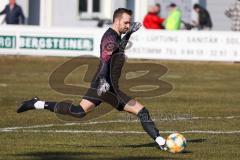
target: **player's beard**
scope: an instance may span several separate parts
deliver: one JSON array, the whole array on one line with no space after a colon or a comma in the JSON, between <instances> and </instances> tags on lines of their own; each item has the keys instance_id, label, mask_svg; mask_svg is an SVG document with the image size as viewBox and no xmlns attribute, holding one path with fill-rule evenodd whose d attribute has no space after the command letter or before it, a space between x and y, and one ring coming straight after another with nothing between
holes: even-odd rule
<instances>
[{"instance_id":1,"label":"player's beard","mask_svg":"<svg viewBox=\"0 0 240 160\"><path fill-rule=\"evenodd\" d=\"M127 33L129 29L127 28L123 28L121 32L122 34L126 34Z\"/></svg>"}]
</instances>

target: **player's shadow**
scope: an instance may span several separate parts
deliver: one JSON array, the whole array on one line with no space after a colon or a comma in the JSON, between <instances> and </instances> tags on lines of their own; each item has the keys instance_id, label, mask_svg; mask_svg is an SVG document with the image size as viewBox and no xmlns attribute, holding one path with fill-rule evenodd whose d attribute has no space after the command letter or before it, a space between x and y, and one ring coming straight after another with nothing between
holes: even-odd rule
<instances>
[{"instance_id":1,"label":"player's shadow","mask_svg":"<svg viewBox=\"0 0 240 160\"><path fill-rule=\"evenodd\" d=\"M150 157L145 156L141 157L130 157L116 158L110 158L105 160L183 160L183 158L179 158L169 157L162 156L154 157Z\"/></svg>"},{"instance_id":2,"label":"player's shadow","mask_svg":"<svg viewBox=\"0 0 240 160\"><path fill-rule=\"evenodd\" d=\"M27 159L31 158L33 160L35 159L40 160L78 160L82 158L82 157L95 156L99 156L100 154L101 153L91 152L28 152L30 153L20 154L14 155L20 158L27 157Z\"/></svg>"},{"instance_id":3,"label":"player's shadow","mask_svg":"<svg viewBox=\"0 0 240 160\"><path fill-rule=\"evenodd\" d=\"M188 138L187 143L203 143L208 139L189 139Z\"/></svg>"},{"instance_id":4,"label":"player's shadow","mask_svg":"<svg viewBox=\"0 0 240 160\"><path fill-rule=\"evenodd\" d=\"M145 144L133 145L124 145L120 147L129 148L139 148L150 147L154 147L159 149L158 145L155 143L149 143ZM184 151L178 154L190 154L194 152L187 150Z\"/></svg>"},{"instance_id":5,"label":"player's shadow","mask_svg":"<svg viewBox=\"0 0 240 160\"><path fill-rule=\"evenodd\" d=\"M57 144L58 146L61 145L66 147L67 146L72 147L76 147L83 148L81 147L87 148L85 147L90 148L133 148L131 149L138 148L155 148L159 149L159 146L155 143L148 143L144 144L138 144L122 145L115 145L117 146L109 145L87 145L89 146L83 145L85 146L81 145L77 145L65 144ZM193 153L190 151L184 151L186 152L181 152L186 154L189 153ZM191 143L196 143L196 142L191 140Z\"/></svg>"},{"instance_id":6,"label":"player's shadow","mask_svg":"<svg viewBox=\"0 0 240 160\"><path fill-rule=\"evenodd\" d=\"M87 146L83 145L85 146L79 145L63 144L56 144L59 145L74 147L80 147L95 148L137 148L152 147L156 147L157 149L158 145L155 143L148 143L146 144L140 144L134 145L136 144L126 145L118 145L114 146L110 145L89 145Z\"/></svg>"},{"instance_id":7,"label":"player's shadow","mask_svg":"<svg viewBox=\"0 0 240 160\"><path fill-rule=\"evenodd\" d=\"M25 157L25 158L33 160L69 160L160 160L158 159L165 160L180 160L183 158L179 158L160 156L154 157L142 156L136 157L138 156L132 157L134 156L128 156L119 158L111 157L112 156L111 153L105 153L87 152L30 152L32 153L19 154L14 156L18 156L18 158L22 158L21 159Z\"/></svg>"},{"instance_id":8,"label":"player's shadow","mask_svg":"<svg viewBox=\"0 0 240 160\"><path fill-rule=\"evenodd\" d=\"M90 145L86 146L78 145L74 145L64 144L64 146L78 147L91 148L131 148L129 149L133 148L131 149L140 148L154 148L159 149L159 146L155 143L147 143L145 144L140 144L134 145L136 144L126 145L120 145L116 146L108 145ZM194 152L187 150L184 151L178 154L190 154ZM57 145L61 145L63 144L59 144Z\"/></svg>"},{"instance_id":9,"label":"player's shadow","mask_svg":"<svg viewBox=\"0 0 240 160\"><path fill-rule=\"evenodd\" d=\"M159 146L155 143L147 143L145 144L140 144L134 145L136 144L127 145L123 145L119 147L130 148L142 148L149 147L153 147L157 148Z\"/></svg>"},{"instance_id":10,"label":"player's shadow","mask_svg":"<svg viewBox=\"0 0 240 160\"><path fill-rule=\"evenodd\" d=\"M145 144L133 145L125 145L121 147L129 148L127 147L132 148L140 148L149 147L153 147L159 149L159 146L155 143L149 143ZM187 150L185 150L182 152L178 154L190 154L194 152Z\"/></svg>"}]
</instances>

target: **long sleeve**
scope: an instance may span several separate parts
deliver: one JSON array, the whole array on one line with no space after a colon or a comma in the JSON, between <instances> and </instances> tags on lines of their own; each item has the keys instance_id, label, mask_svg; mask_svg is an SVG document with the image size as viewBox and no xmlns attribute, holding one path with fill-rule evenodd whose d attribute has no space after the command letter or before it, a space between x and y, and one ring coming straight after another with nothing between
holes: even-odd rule
<instances>
[{"instance_id":1,"label":"long sleeve","mask_svg":"<svg viewBox=\"0 0 240 160\"><path fill-rule=\"evenodd\" d=\"M160 25L161 24L166 20L162 18L156 16L153 20L154 21Z\"/></svg>"},{"instance_id":2,"label":"long sleeve","mask_svg":"<svg viewBox=\"0 0 240 160\"><path fill-rule=\"evenodd\" d=\"M150 28L148 16L147 14L144 18L143 23L143 24L146 29L149 29Z\"/></svg>"},{"instance_id":3,"label":"long sleeve","mask_svg":"<svg viewBox=\"0 0 240 160\"><path fill-rule=\"evenodd\" d=\"M208 13L208 19L207 26L211 28L213 27L213 23L212 22L211 17Z\"/></svg>"},{"instance_id":4,"label":"long sleeve","mask_svg":"<svg viewBox=\"0 0 240 160\"><path fill-rule=\"evenodd\" d=\"M21 24L25 24L25 17L21 8L20 7L20 12Z\"/></svg>"},{"instance_id":5,"label":"long sleeve","mask_svg":"<svg viewBox=\"0 0 240 160\"><path fill-rule=\"evenodd\" d=\"M108 77L109 71L109 63L107 62L102 61L100 65L101 65L100 68L99 72L99 76L100 78L104 78Z\"/></svg>"},{"instance_id":6,"label":"long sleeve","mask_svg":"<svg viewBox=\"0 0 240 160\"><path fill-rule=\"evenodd\" d=\"M0 15L6 14L6 10L7 10L5 6L4 11L3 9L0 13Z\"/></svg>"},{"instance_id":7,"label":"long sleeve","mask_svg":"<svg viewBox=\"0 0 240 160\"><path fill-rule=\"evenodd\" d=\"M119 49L120 51L124 51L132 34L133 33L130 32L126 33L126 34L122 39L119 45Z\"/></svg>"},{"instance_id":8,"label":"long sleeve","mask_svg":"<svg viewBox=\"0 0 240 160\"><path fill-rule=\"evenodd\" d=\"M114 51L116 51L118 49L119 45L117 42L116 38L112 35L108 35L110 36L105 37L103 41L102 39L101 46L101 59L102 57L103 61L108 62L112 55Z\"/></svg>"}]
</instances>

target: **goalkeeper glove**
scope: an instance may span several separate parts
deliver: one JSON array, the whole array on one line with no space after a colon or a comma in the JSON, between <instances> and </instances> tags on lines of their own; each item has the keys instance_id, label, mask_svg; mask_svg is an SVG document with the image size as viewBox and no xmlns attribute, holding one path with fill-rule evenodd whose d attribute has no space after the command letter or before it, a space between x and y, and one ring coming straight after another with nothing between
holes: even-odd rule
<instances>
[{"instance_id":1,"label":"goalkeeper glove","mask_svg":"<svg viewBox=\"0 0 240 160\"><path fill-rule=\"evenodd\" d=\"M102 96L102 94L107 93L105 92L109 91L110 87L109 83L107 82L105 78L104 79L103 77L99 79L99 85L97 89L97 92L98 96Z\"/></svg>"},{"instance_id":2,"label":"goalkeeper glove","mask_svg":"<svg viewBox=\"0 0 240 160\"><path fill-rule=\"evenodd\" d=\"M137 22L133 22L131 26L130 25L130 29L129 32L132 33L133 33L140 29L142 25L140 24L142 23Z\"/></svg>"}]
</instances>

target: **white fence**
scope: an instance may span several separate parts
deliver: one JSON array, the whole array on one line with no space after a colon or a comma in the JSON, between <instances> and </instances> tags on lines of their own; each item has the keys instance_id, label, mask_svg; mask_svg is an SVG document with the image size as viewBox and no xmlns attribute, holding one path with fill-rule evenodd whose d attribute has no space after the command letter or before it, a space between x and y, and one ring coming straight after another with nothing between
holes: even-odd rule
<instances>
[{"instance_id":1,"label":"white fence","mask_svg":"<svg viewBox=\"0 0 240 160\"><path fill-rule=\"evenodd\" d=\"M146 30L143 29L132 36L130 44L126 52L129 58L154 59L179 60L206 61L240 61L240 33L236 32L196 31L172 31ZM59 56L69 56L67 57L86 55L99 56L100 49L99 48L101 37L106 29L88 28L44 28L24 26L5 26L0 28L0 54L26 55Z\"/></svg>"}]
</instances>

